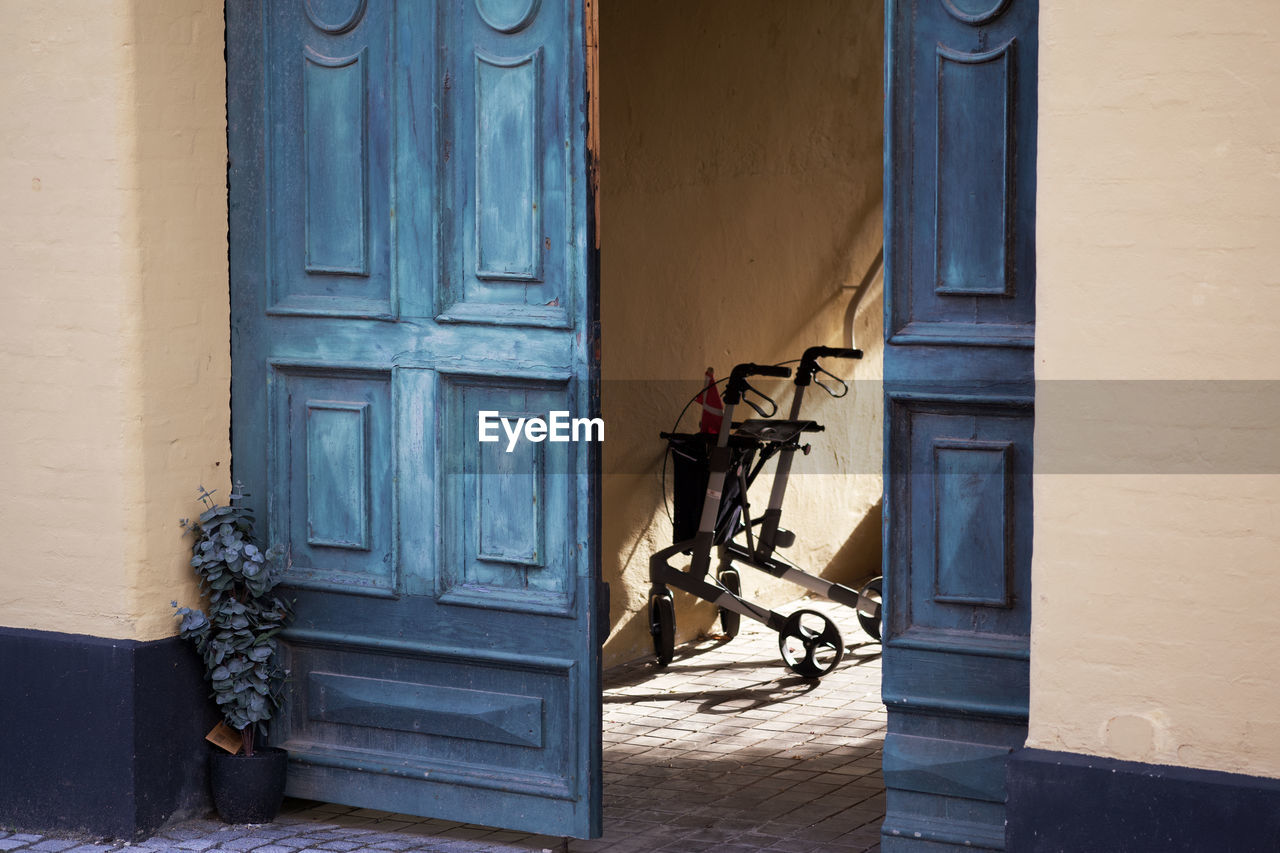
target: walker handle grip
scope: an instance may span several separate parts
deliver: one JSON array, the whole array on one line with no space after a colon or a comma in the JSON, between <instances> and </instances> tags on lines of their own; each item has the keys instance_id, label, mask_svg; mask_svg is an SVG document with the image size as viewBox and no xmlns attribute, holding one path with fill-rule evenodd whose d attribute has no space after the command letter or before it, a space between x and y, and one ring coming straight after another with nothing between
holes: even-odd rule
<instances>
[{"instance_id":1,"label":"walker handle grip","mask_svg":"<svg viewBox=\"0 0 1280 853\"><path fill-rule=\"evenodd\" d=\"M748 376L754 375L787 378L791 377L791 368L779 365L763 365L752 363L743 363L735 366L731 373L731 382L735 379L743 379Z\"/></svg>"},{"instance_id":2,"label":"walker handle grip","mask_svg":"<svg viewBox=\"0 0 1280 853\"><path fill-rule=\"evenodd\" d=\"M801 387L809 385L813 380L815 374L819 368L817 362L819 358L833 358L860 359L864 356L860 349L820 346L806 348L795 374L795 384Z\"/></svg>"},{"instance_id":3,"label":"walker handle grip","mask_svg":"<svg viewBox=\"0 0 1280 853\"><path fill-rule=\"evenodd\" d=\"M863 354L861 350L854 348L815 346L806 349L801 361L813 361L818 358L829 357L837 358L858 359L862 358Z\"/></svg>"}]
</instances>

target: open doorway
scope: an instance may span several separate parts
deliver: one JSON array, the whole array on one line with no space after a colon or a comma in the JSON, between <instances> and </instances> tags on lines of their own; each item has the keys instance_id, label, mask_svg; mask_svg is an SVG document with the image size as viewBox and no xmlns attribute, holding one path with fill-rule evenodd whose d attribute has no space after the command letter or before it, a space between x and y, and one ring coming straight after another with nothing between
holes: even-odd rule
<instances>
[{"instance_id":1,"label":"open doorway","mask_svg":"<svg viewBox=\"0 0 1280 853\"><path fill-rule=\"evenodd\" d=\"M879 573L879 501L882 489L882 404L879 391L883 306L879 262L882 247L883 11L881 4L826 0L781 4L764 0L662 4L617 0L600 5L602 403L609 432L605 447L602 523L603 577L611 585L612 631L604 651L606 667L649 654L647 558L671 541L660 476L665 446L657 434L668 429L710 365L722 378L736 362L773 363L796 359L808 345L861 346L865 359L835 367L854 384L852 394L836 401L816 392L806 398L806 416L826 425L809 457L798 458L783 521L797 535L786 559L828 579L851 583ZM709 631L716 610L677 598L677 643ZM744 571L745 596L775 605L796 597L797 587ZM787 405L791 387L781 380L763 380L760 387ZM683 425L696 429L696 411Z\"/></svg>"},{"instance_id":2,"label":"open doorway","mask_svg":"<svg viewBox=\"0 0 1280 853\"><path fill-rule=\"evenodd\" d=\"M604 652L606 666L640 658L651 651L647 619L647 556L671 542L660 472L665 448L657 433L669 428L710 364L723 377L736 362L773 363L796 359L809 345L859 346L865 358L836 368L854 386L850 396L836 400L814 392L803 415L826 425L808 458L798 458L783 521L797 535L786 559L826 578L852 584L879 572L879 501L882 488L882 404L879 392L883 302L879 263L882 241L883 7L842 1L655 4L620 0L601 4L601 284L603 408L610 431L605 447L602 574L611 587L612 631ZM677 642L693 639L711 628L716 610L681 598L677 605ZM797 597L797 587L748 571L743 577L745 597L773 605ZM786 405L791 386L773 379L759 385Z\"/></svg>"},{"instance_id":3,"label":"open doorway","mask_svg":"<svg viewBox=\"0 0 1280 853\"><path fill-rule=\"evenodd\" d=\"M719 637L716 607L676 591L677 660L666 670L654 668L648 613L648 556L671 544L672 530L664 495L662 439L710 365L721 378L738 362L778 363L794 360L811 345L862 348L864 360L829 364L853 389L847 398L809 394L802 415L826 426L811 441L813 453L797 459L782 519L796 540L781 556L812 574L855 587L880 572L883 408L881 390L884 4L835 0L662 3L608 0L600 4L601 251L602 403L607 425L602 515L602 572L611 589L611 635L605 646L605 842L663 818L662 799L686 810L664 813L687 824L687 842L720 849L734 838L770 834L733 831L729 801L743 805L753 820L782 804L811 836L790 843L873 847L877 789L854 800L850 785L880 789L878 744L884 739L877 650L849 608L806 602L831 614L844 636L847 660L817 687L782 668L774 632L743 619L743 634L729 643ZM785 612L796 608L804 589L742 568L744 598ZM786 412L793 386L779 379L758 383ZM752 503L762 508L769 494L768 471L752 490ZM688 796L644 797L646 785ZM680 426L696 431L699 411L695 405ZM686 808L700 797L709 805L701 811ZM816 830L841 809L851 813Z\"/></svg>"}]
</instances>

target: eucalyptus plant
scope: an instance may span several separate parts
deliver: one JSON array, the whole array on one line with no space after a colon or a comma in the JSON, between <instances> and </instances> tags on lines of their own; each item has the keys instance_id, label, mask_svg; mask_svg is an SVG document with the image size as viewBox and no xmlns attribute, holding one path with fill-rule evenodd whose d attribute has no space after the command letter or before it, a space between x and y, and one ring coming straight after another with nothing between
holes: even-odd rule
<instances>
[{"instance_id":1,"label":"eucalyptus plant","mask_svg":"<svg viewBox=\"0 0 1280 853\"><path fill-rule=\"evenodd\" d=\"M282 547L263 549L255 537L253 512L240 502L247 496L238 482L224 506L214 502L213 493L199 486L199 498L206 508L195 522L183 518L181 525L195 537L190 564L200 578L200 589L208 604L208 610L174 606L181 620L179 636L193 642L203 661L214 699L227 724L240 732L246 756L253 756L255 731L266 737L266 723L279 706L286 672L279 661L277 636L292 618L292 603L275 594Z\"/></svg>"}]
</instances>

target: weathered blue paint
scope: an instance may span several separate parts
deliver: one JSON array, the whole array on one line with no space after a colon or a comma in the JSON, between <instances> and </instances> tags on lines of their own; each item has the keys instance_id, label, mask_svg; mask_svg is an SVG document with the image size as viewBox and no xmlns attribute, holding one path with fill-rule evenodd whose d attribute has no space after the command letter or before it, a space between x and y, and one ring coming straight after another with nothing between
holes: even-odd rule
<instances>
[{"instance_id":1,"label":"weathered blue paint","mask_svg":"<svg viewBox=\"0 0 1280 853\"><path fill-rule=\"evenodd\" d=\"M395 731L420 732L483 742L504 743L537 748L544 746L543 731L544 700L535 696L521 696L471 689L410 684L400 681L312 672L309 678L309 703L314 719L366 726L375 721L378 728Z\"/></svg>"},{"instance_id":2,"label":"weathered blue paint","mask_svg":"<svg viewBox=\"0 0 1280 853\"><path fill-rule=\"evenodd\" d=\"M449 499L442 515L442 565L435 588L442 601L489 606L494 604L517 611L567 615L575 610L573 577L561 568L571 563L569 529L561 523L574 503L574 449L580 444L521 442L508 454L505 441L481 444L476 439L480 411L496 411L515 418L573 407L573 387L567 375L549 372L521 377L480 373L443 375L441 387L448 414L440 440L448 448L444 489Z\"/></svg>"},{"instance_id":3,"label":"weathered blue paint","mask_svg":"<svg viewBox=\"0 0 1280 853\"><path fill-rule=\"evenodd\" d=\"M542 279L542 252L538 244L542 230L539 203L542 197L538 117L541 69L540 51L512 60L478 51L475 61L476 145L477 154L476 217L477 276L483 279L497 279L537 281Z\"/></svg>"},{"instance_id":4,"label":"weathered blue paint","mask_svg":"<svg viewBox=\"0 0 1280 853\"><path fill-rule=\"evenodd\" d=\"M585 309L582 295L567 284L583 274L582 257L569 238L581 233L586 213L581 205L582 187L571 182L578 154L565 144L568 129L582 130L581 118L567 119L565 71L581 53L578 43L563 38L565 31L581 32L580 3L535 3L453 0L464 4L468 14L442 14L440 40L441 70L452 92L460 93L440 115L440 131L446 155L463 157L468 168L453 168L442 158L439 175L442 205L451 212L439 222L442 254L458 260L441 268L435 306L439 321L570 328ZM585 67L576 73L585 80Z\"/></svg>"},{"instance_id":5,"label":"weathered blue paint","mask_svg":"<svg viewBox=\"0 0 1280 853\"><path fill-rule=\"evenodd\" d=\"M306 406L306 473L307 543L312 546L370 551L370 464L371 448L368 443L370 402L307 401Z\"/></svg>"},{"instance_id":6,"label":"weathered blue paint","mask_svg":"<svg viewBox=\"0 0 1280 853\"><path fill-rule=\"evenodd\" d=\"M937 46L937 162L939 178L936 195L938 276L936 293L1008 295L1012 280L1008 268L1009 257L1006 235L1010 210L1009 153L1012 131L1009 97L1012 44L1007 44L988 52L974 53Z\"/></svg>"},{"instance_id":7,"label":"weathered blue paint","mask_svg":"<svg viewBox=\"0 0 1280 853\"><path fill-rule=\"evenodd\" d=\"M286 364L274 361L267 377L267 407L264 437L273 444L265 475L255 480L268 490L267 519L273 540L288 544L292 578L371 594L392 595L397 585L393 506L379 498L392 490L393 386L384 371L336 369L315 363ZM241 473L240 459L234 459L237 475L251 484ZM294 327L307 321L298 317ZM235 411L237 431L241 423Z\"/></svg>"},{"instance_id":8,"label":"weathered blue paint","mask_svg":"<svg viewBox=\"0 0 1280 853\"><path fill-rule=\"evenodd\" d=\"M513 0L371 3L360 0L237 0L227 3L233 339L233 469L250 488L273 541L289 547L288 589L297 599L298 620L286 636L291 680L272 740L290 750L292 795L548 833L590 837L601 829L598 568L598 459L587 444L523 444L514 452L477 441L477 411L544 415L554 409L582 417L597 414L595 261L590 253L584 21L579 4Z\"/></svg>"},{"instance_id":9,"label":"weathered blue paint","mask_svg":"<svg viewBox=\"0 0 1280 853\"><path fill-rule=\"evenodd\" d=\"M884 770L895 778L899 789L930 794L942 794L979 801L998 802L1004 800L1005 766L1011 750L1005 747L917 735L900 735L887 743L884 755Z\"/></svg>"},{"instance_id":10,"label":"weathered blue paint","mask_svg":"<svg viewBox=\"0 0 1280 853\"><path fill-rule=\"evenodd\" d=\"M1009 531L1012 483L1009 466L1012 442L989 442L934 438L932 466L937 475L934 491L935 549L933 601L944 603L979 604L1006 607L1011 603L1010 574L1012 537ZM989 568L981 573L971 571L975 562Z\"/></svg>"},{"instance_id":11,"label":"weathered blue paint","mask_svg":"<svg viewBox=\"0 0 1280 853\"><path fill-rule=\"evenodd\" d=\"M367 238L367 134L365 102L368 90L366 50L352 56L333 58L307 53L304 57L303 85L306 213L305 230L306 271L314 273L344 273L362 275L368 273Z\"/></svg>"},{"instance_id":12,"label":"weathered blue paint","mask_svg":"<svg viewBox=\"0 0 1280 853\"><path fill-rule=\"evenodd\" d=\"M884 772L888 795L883 850L1004 849L1004 767L1009 753L1025 741L1029 660L1034 308L1034 250L1037 0L888 0L886 131L886 438L884 698L889 710Z\"/></svg>"}]
</instances>

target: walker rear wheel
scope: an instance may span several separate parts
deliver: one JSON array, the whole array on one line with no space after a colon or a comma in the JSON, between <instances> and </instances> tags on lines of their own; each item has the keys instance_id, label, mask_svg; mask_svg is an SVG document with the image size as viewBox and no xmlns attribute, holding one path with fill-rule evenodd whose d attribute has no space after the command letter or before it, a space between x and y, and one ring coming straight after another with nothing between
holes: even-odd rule
<instances>
[{"instance_id":1,"label":"walker rear wheel","mask_svg":"<svg viewBox=\"0 0 1280 853\"><path fill-rule=\"evenodd\" d=\"M721 607L719 611L719 617L722 630L730 639L736 637L740 629L741 615L734 611ZM721 571L718 576L720 584L728 591L736 596L741 596L741 583L739 574L735 569L729 568Z\"/></svg>"},{"instance_id":2,"label":"walker rear wheel","mask_svg":"<svg viewBox=\"0 0 1280 853\"><path fill-rule=\"evenodd\" d=\"M804 678L817 679L833 670L843 657L844 647L840 633L834 622L822 613L812 610L798 610L789 616L779 634L779 647L784 664L791 670Z\"/></svg>"},{"instance_id":3,"label":"walker rear wheel","mask_svg":"<svg viewBox=\"0 0 1280 853\"><path fill-rule=\"evenodd\" d=\"M650 601L650 627L653 638L655 652L660 666L666 666L671 662L674 656L675 617L673 599L670 591L652 594Z\"/></svg>"},{"instance_id":4,"label":"walker rear wheel","mask_svg":"<svg viewBox=\"0 0 1280 853\"><path fill-rule=\"evenodd\" d=\"M861 626L866 633L879 642L881 638L882 608L882 593L883 577L875 577L864 586L859 592L859 606L857 610L857 617ZM864 612L863 605L863 599L874 602L873 612Z\"/></svg>"}]
</instances>

